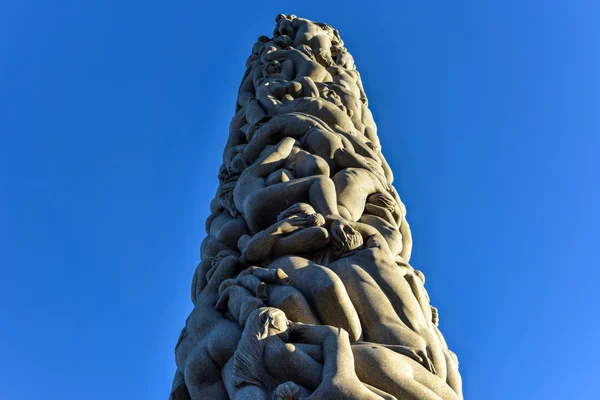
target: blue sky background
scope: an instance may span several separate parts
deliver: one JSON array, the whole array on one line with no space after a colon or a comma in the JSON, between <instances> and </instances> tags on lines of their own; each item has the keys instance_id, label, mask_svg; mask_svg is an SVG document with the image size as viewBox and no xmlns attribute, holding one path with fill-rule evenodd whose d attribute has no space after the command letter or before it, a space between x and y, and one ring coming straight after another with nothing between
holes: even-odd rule
<instances>
[{"instance_id":1,"label":"blue sky background","mask_svg":"<svg viewBox=\"0 0 600 400\"><path fill-rule=\"evenodd\" d=\"M244 63L257 36L272 33L275 15L284 12L330 23L339 30L360 69L385 153L396 174L396 186L407 206L415 244L412 264L425 272L432 303L440 309L442 331L459 358L467 400L598 398L600 324L598 320L600 192L598 183L600 139L600 6L595 1L347 1L341 2L303 1L290 8L280 2L114 1L51 1L5 0L0 3L0 261L0 398L64 400L166 399L174 371L173 347L191 307L189 288L204 233L204 221L218 182L216 177Z\"/></svg>"}]
</instances>

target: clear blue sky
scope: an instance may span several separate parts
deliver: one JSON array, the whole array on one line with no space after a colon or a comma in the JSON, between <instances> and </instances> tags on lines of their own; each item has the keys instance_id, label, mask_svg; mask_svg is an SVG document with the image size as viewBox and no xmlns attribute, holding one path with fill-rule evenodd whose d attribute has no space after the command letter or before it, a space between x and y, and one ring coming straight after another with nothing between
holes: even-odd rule
<instances>
[{"instance_id":1,"label":"clear blue sky","mask_svg":"<svg viewBox=\"0 0 600 400\"><path fill-rule=\"evenodd\" d=\"M467 400L598 399L600 324L598 320L599 267L600 33L600 7L596 1L343 1L303 1L293 8L278 2L124 1L49 1L7 0L0 2L0 352L0 398L61 400L166 399L174 370L173 348L191 306L188 287L197 262L209 204L217 185L216 176L245 60L257 36L272 33L276 14L284 12L328 22L339 29L362 74L385 154L396 174L396 185L407 207L415 243L412 264L425 272L432 303L440 309L442 331L460 360Z\"/></svg>"}]
</instances>

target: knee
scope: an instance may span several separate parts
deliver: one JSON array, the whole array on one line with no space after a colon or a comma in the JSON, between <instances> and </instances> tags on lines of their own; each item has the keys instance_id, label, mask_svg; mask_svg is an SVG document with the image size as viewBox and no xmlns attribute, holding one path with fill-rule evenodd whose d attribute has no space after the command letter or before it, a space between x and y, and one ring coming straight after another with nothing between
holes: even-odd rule
<instances>
[{"instance_id":1,"label":"knee","mask_svg":"<svg viewBox=\"0 0 600 400\"><path fill-rule=\"evenodd\" d=\"M241 334L241 330L233 331L226 329L217 329L214 335L208 338L206 349L206 356L203 362L209 365L215 365L220 369L224 366L227 361L232 357L237 347ZM210 358L210 364L208 361Z\"/></svg>"},{"instance_id":2,"label":"knee","mask_svg":"<svg viewBox=\"0 0 600 400\"><path fill-rule=\"evenodd\" d=\"M327 175L318 175L315 179L315 183L313 184L317 186L325 193L335 193L336 189L334 182L330 177L329 179L329 174Z\"/></svg>"},{"instance_id":3,"label":"knee","mask_svg":"<svg viewBox=\"0 0 600 400\"><path fill-rule=\"evenodd\" d=\"M271 361L273 363L279 367L283 367L289 354L295 350L294 345L280 341L274 341L266 347L265 351L267 356Z\"/></svg>"},{"instance_id":4,"label":"knee","mask_svg":"<svg viewBox=\"0 0 600 400\"><path fill-rule=\"evenodd\" d=\"M328 242L329 238L329 231L326 229L322 227L316 227L312 230L314 230L314 236L313 238L315 243L321 244L322 242L325 246Z\"/></svg>"},{"instance_id":5,"label":"knee","mask_svg":"<svg viewBox=\"0 0 600 400\"><path fill-rule=\"evenodd\" d=\"M309 324L319 324L320 320L317 318L305 297L298 291L295 290L290 292L283 298L278 306L288 317L290 319L294 321Z\"/></svg>"},{"instance_id":6,"label":"knee","mask_svg":"<svg viewBox=\"0 0 600 400\"><path fill-rule=\"evenodd\" d=\"M306 300L302 294L299 291L295 290L291 287L289 287L290 290L286 292L280 304L279 308L296 309L301 305L306 304Z\"/></svg>"},{"instance_id":7,"label":"knee","mask_svg":"<svg viewBox=\"0 0 600 400\"><path fill-rule=\"evenodd\" d=\"M307 176L321 175L329 177L330 173L330 169L329 165L322 157L318 156L312 156L314 157L311 161L306 168L306 171L304 171L304 175Z\"/></svg>"},{"instance_id":8,"label":"knee","mask_svg":"<svg viewBox=\"0 0 600 400\"><path fill-rule=\"evenodd\" d=\"M331 273L326 273L327 278L322 280L314 290L314 297L319 298L327 298L329 299L338 298L341 292L340 283L336 280L337 276L333 277Z\"/></svg>"},{"instance_id":9,"label":"knee","mask_svg":"<svg viewBox=\"0 0 600 400\"><path fill-rule=\"evenodd\" d=\"M330 176L330 169L329 165L322 157L316 156L316 163L317 167L316 168L320 173L320 174L325 176L328 177Z\"/></svg>"},{"instance_id":10,"label":"knee","mask_svg":"<svg viewBox=\"0 0 600 400\"><path fill-rule=\"evenodd\" d=\"M348 294L342 281L333 271L327 270L324 278L314 290L314 297L326 304L339 304L343 307L349 300Z\"/></svg>"},{"instance_id":11,"label":"knee","mask_svg":"<svg viewBox=\"0 0 600 400\"><path fill-rule=\"evenodd\" d=\"M237 243L240 237L248 233L248 227L244 219L236 219L227 223L216 233L216 237L231 248L237 248Z\"/></svg>"},{"instance_id":12,"label":"knee","mask_svg":"<svg viewBox=\"0 0 600 400\"><path fill-rule=\"evenodd\" d=\"M338 205L338 209L339 215L343 218L347 220L354 220L353 216L352 215L348 209L346 207L339 204Z\"/></svg>"},{"instance_id":13,"label":"knee","mask_svg":"<svg viewBox=\"0 0 600 400\"><path fill-rule=\"evenodd\" d=\"M306 251L315 248L315 246L326 246L329 242L329 234L328 230L322 227L313 226L315 227L306 228L304 231L306 238L304 242L306 247Z\"/></svg>"},{"instance_id":14,"label":"knee","mask_svg":"<svg viewBox=\"0 0 600 400\"><path fill-rule=\"evenodd\" d=\"M199 346L188 356L183 373L185 382L190 391L193 392L202 384L207 382L211 377L216 376L219 372L219 370L209 357L204 346Z\"/></svg>"},{"instance_id":15,"label":"knee","mask_svg":"<svg viewBox=\"0 0 600 400\"><path fill-rule=\"evenodd\" d=\"M420 336L415 336L417 337L413 338L414 347L425 352L425 354L427 353L426 350L428 348L428 344L426 340Z\"/></svg>"},{"instance_id":16,"label":"knee","mask_svg":"<svg viewBox=\"0 0 600 400\"><path fill-rule=\"evenodd\" d=\"M244 302L241 308L239 318L239 325L243 328L250 314L261 307L266 307L263 301L255 297L252 297Z\"/></svg>"}]
</instances>

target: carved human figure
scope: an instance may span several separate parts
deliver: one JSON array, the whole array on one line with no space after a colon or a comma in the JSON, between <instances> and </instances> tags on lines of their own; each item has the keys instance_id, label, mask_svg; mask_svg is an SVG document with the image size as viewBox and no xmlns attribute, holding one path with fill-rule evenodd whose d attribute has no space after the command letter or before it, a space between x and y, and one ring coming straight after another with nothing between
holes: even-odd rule
<instances>
[{"instance_id":1,"label":"carved human figure","mask_svg":"<svg viewBox=\"0 0 600 400\"><path fill-rule=\"evenodd\" d=\"M425 362L426 367L444 379L446 378L446 364L439 340L432 328L432 319L430 313L425 314L420 302L406 276L414 270L407 265L397 264L384 237L374 228L366 224L349 221L335 221L330 234L332 246L337 246L343 249L348 236L355 237L360 236L363 240L363 244L340 256L338 260L328 265L343 281L362 321L373 315L381 315L386 312L390 319L383 317L386 325L380 325L374 322L362 324L365 340L384 344L403 345L414 349ZM360 285L359 282L370 282L369 285ZM432 364L428 365L426 358L430 359ZM392 310L397 317L392 318Z\"/></svg>"},{"instance_id":2,"label":"carved human figure","mask_svg":"<svg viewBox=\"0 0 600 400\"><path fill-rule=\"evenodd\" d=\"M339 104L337 104L351 119L356 129L364 134L371 141L375 140L379 146L377 135L377 129L371 113L367 106L363 101L359 94L357 95L355 90L344 85L333 83L318 83L316 85L322 98L326 98L339 99Z\"/></svg>"},{"instance_id":3,"label":"carved human figure","mask_svg":"<svg viewBox=\"0 0 600 400\"><path fill-rule=\"evenodd\" d=\"M210 398L215 399L228 399L221 377L221 370L225 364L234 353L241 336L241 330L238 324L227 319L214 308L219 295L218 288L224 280L235 276L238 268L238 258L231 253L223 253L214 260L213 266L214 270L206 286L200 293L195 302L195 306L186 323L175 350L177 370L182 377L192 399Z\"/></svg>"},{"instance_id":4,"label":"carved human figure","mask_svg":"<svg viewBox=\"0 0 600 400\"><path fill-rule=\"evenodd\" d=\"M371 195L378 194L383 194L387 192L387 188L377 176L367 169L363 168L346 168L337 173L333 178L336 188L338 207L341 217L355 221L359 219L365 210L367 200ZM395 212L400 214L399 207Z\"/></svg>"},{"instance_id":5,"label":"carved human figure","mask_svg":"<svg viewBox=\"0 0 600 400\"><path fill-rule=\"evenodd\" d=\"M315 116L331 126L337 126L342 130L348 132L357 132L349 116L340 108L331 102L320 98L312 97L302 97L289 100L284 102L273 93L270 86L270 81L257 88L257 99L267 114L274 116L280 114L299 112L309 114Z\"/></svg>"},{"instance_id":6,"label":"carved human figure","mask_svg":"<svg viewBox=\"0 0 600 400\"><path fill-rule=\"evenodd\" d=\"M333 30L329 25L321 23L316 23L306 19L300 18L296 18L291 22L296 31L293 43L294 47L304 44L309 45L313 51L315 57L319 63L326 66L335 65L335 62L333 61L331 48L334 46L342 46L341 40L337 31Z\"/></svg>"},{"instance_id":7,"label":"carved human figure","mask_svg":"<svg viewBox=\"0 0 600 400\"><path fill-rule=\"evenodd\" d=\"M285 137L291 137L299 140L302 147L312 154L320 156L330 165L331 172L336 172L340 169L351 167L365 168L374 173L387 189L392 177L384 158L369 147L367 140L356 136L342 130L333 130L321 120L312 115L300 112L291 112L273 117L256 129L251 129L248 138L249 143L245 146L242 153L246 164L253 163L269 144L274 143Z\"/></svg>"},{"instance_id":8,"label":"carved human figure","mask_svg":"<svg viewBox=\"0 0 600 400\"><path fill-rule=\"evenodd\" d=\"M252 236L248 235L241 236L239 246L242 253L241 262L246 263L263 263L283 255L294 254L312 253L329 244L329 233L323 226L326 220L308 204L300 203L292 206L292 211L287 210L278 216L278 221L266 229Z\"/></svg>"},{"instance_id":9,"label":"carved human figure","mask_svg":"<svg viewBox=\"0 0 600 400\"><path fill-rule=\"evenodd\" d=\"M280 14L275 18L276 26L273 33L273 37L280 36L287 36L293 38L295 35L295 30L291 22L297 17L292 14L290 15Z\"/></svg>"},{"instance_id":10,"label":"carved human figure","mask_svg":"<svg viewBox=\"0 0 600 400\"><path fill-rule=\"evenodd\" d=\"M282 49L275 46L268 47L266 45L261 57L262 63L267 65L271 62L277 60L281 61L288 60L292 61L294 66L294 74L286 77L287 81L300 78L308 78L316 82L329 82L333 80L332 76L327 69L317 62L312 53L301 46L294 46L295 48ZM258 86L261 82L254 80L255 85Z\"/></svg>"},{"instance_id":11,"label":"carved human figure","mask_svg":"<svg viewBox=\"0 0 600 400\"><path fill-rule=\"evenodd\" d=\"M292 204L308 200L317 212L326 216L338 214L335 193L335 188L333 182L329 177L318 175L293 179L289 181L267 186L266 181L269 175L285 166L286 159L290 154L296 141L291 138L284 138L273 152L260 159L255 163L247 168L241 175L234 189L234 200L236 207L245 217L251 233L256 233L274 223L278 215ZM264 199L270 199L266 203Z\"/></svg>"},{"instance_id":12,"label":"carved human figure","mask_svg":"<svg viewBox=\"0 0 600 400\"><path fill-rule=\"evenodd\" d=\"M337 261L328 263L327 267L319 265L305 258L295 256L278 258L268 268L280 268L288 274L291 284L301 291L317 312L324 323L342 327L350 332L355 341L361 338L372 342L404 346L407 353L423 364L430 370L443 373L445 367L438 340L432 332L420 304L400 267L396 264L385 240L376 229L365 224L346 222L333 222L331 236L331 246ZM353 321L356 314L361 322L360 330L347 322ZM315 285L317 279L321 284Z\"/></svg>"},{"instance_id":13,"label":"carved human figure","mask_svg":"<svg viewBox=\"0 0 600 400\"><path fill-rule=\"evenodd\" d=\"M248 399L268 399L271 394L273 398L280 398L282 392L293 391L292 385L297 389L297 393L307 399L314 400L326 399L373 400L382 398L368 389L358 378L354 370L353 355L348 336L344 330L322 325L307 325L290 322L281 310L273 308L262 308L253 312L249 318L239 345L232 362L230 381L226 383L230 397L237 400Z\"/></svg>"},{"instance_id":14,"label":"carved human figure","mask_svg":"<svg viewBox=\"0 0 600 400\"><path fill-rule=\"evenodd\" d=\"M235 249L240 238L244 235L248 233L248 228L246 222L243 218L234 218L228 211L221 207L218 211L210 215L206 223L206 233L214 236L230 248Z\"/></svg>"},{"instance_id":15,"label":"carved human figure","mask_svg":"<svg viewBox=\"0 0 600 400\"><path fill-rule=\"evenodd\" d=\"M262 79L258 90L259 102L271 115L274 109L271 103L275 104L286 103L298 98L306 97L311 98L319 95L319 91L311 78L300 78L296 80L289 80L285 79L279 74L269 74L266 79ZM279 61L273 61L269 65L279 65Z\"/></svg>"},{"instance_id":16,"label":"carved human figure","mask_svg":"<svg viewBox=\"0 0 600 400\"><path fill-rule=\"evenodd\" d=\"M210 269L201 272L206 278L207 283L202 287L195 281L192 286L192 298L195 306L186 323L175 350L178 373L181 380L178 385L184 384L192 399L198 398L227 399L220 372L235 351L247 318L255 310L265 306L267 298L281 309L287 309L300 321L319 324L320 322L302 295L295 288L287 286L289 279L282 270L252 267L241 271L238 259L233 252L223 251L210 260ZM197 272L194 281L202 274Z\"/></svg>"},{"instance_id":17,"label":"carved human figure","mask_svg":"<svg viewBox=\"0 0 600 400\"><path fill-rule=\"evenodd\" d=\"M243 157L247 163L251 163L255 161L266 146L277 142L286 137L291 137L297 139L303 148L310 153L321 157L328 162L332 171L336 171L336 167L333 157L337 150L347 148L354 149L352 143L342 135L332 130L319 119L311 115L299 112L293 112L291 113L281 114L274 117L253 131L249 138L249 144L244 148Z\"/></svg>"},{"instance_id":18,"label":"carved human figure","mask_svg":"<svg viewBox=\"0 0 600 400\"><path fill-rule=\"evenodd\" d=\"M354 354L355 368L357 375L361 381L398 398L432 400L458 400L462 397L460 391L456 392L453 388L460 387L460 376L453 377L458 380L452 385L446 385L445 381L437 375L433 374L412 358L406 356L394 346L360 342L352 345L352 350Z\"/></svg>"}]
</instances>

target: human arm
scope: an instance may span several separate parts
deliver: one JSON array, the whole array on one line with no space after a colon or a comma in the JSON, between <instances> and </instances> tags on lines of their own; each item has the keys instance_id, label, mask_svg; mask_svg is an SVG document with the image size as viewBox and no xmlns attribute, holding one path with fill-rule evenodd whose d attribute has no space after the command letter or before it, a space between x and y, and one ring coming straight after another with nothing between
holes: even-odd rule
<instances>
[{"instance_id":1,"label":"human arm","mask_svg":"<svg viewBox=\"0 0 600 400\"><path fill-rule=\"evenodd\" d=\"M242 262L247 263L256 262L267 258L280 238L301 229L307 228L316 225L315 217L309 215L301 217L288 217L279 221L268 228L254 235L246 244L242 252Z\"/></svg>"},{"instance_id":2,"label":"human arm","mask_svg":"<svg viewBox=\"0 0 600 400\"><path fill-rule=\"evenodd\" d=\"M249 167L244 172L251 171L255 176L266 177L271 173L279 169L283 166L285 160L290 154L296 142L294 138L287 137L282 139L272 152L265 155Z\"/></svg>"},{"instance_id":3,"label":"human arm","mask_svg":"<svg viewBox=\"0 0 600 400\"><path fill-rule=\"evenodd\" d=\"M242 144L246 143L246 136L241 129L246 122L246 110L247 106L244 106L237 111L235 115L232 119L229 126L229 135L223 153L223 157L224 161L229 150L234 147Z\"/></svg>"},{"instance_id":4,"label":"human arm","mask_svg":"<svg viewBox=\"0 0 600 400\"><path fill-rule=\"evenodd\" d=\"M333 80L330 73L316 61L312 59L305 53L293 47L292 49L278 50L263 53L261 58L264 64L277 59L289 59L294 62L295 70L295 78L304 77L308 77L318 82L330 82Z\"/></svg>"},{"instance_id":5,"label":"human arm","mask_svg":"<svg viewBox=\"0 0 600 400\"><path fill-rule=\"evenodd\" d=\"M266 146L283 137L291 137L297 139L301 139L310 127L315 126L315 122L297 113L290 113L278 115L268 121L258 128L251 136L251 138L243 153L245 161L250 164L255 161Z\"/></svg>"},{"instance_id":6,"label":"human arm","mask_svg":"<svg viewBox=\"0 0 600 400\"><path fill-rule=\"evenodd\" d=\"M290 333L290 342L296 342L322 346L323 356L323 363L321 380L320 384L316 389L306 400L344 399L363 400L382 399L382 397L370 391L358 378L354 369L354 359L348 333L344 329L323 325L305 325L291 322L289 327ZM285 385L293 387L295 384L288 382L281 385L274 392L281 390Z\"/></svg>"},{"instance_id":7,"label":"human arm","mask_svg":"<svg viewBox=\"0 0 600 400\"><path fill-rule=\"evenodd\" d=\"M251 99L255 98L254 75L256 68L262 65L260 60L255 60L247 69L239 88L237 102L238 107L242 107L246 105Z\"/></svg>"},{"instance_id":8,"label":"human arm","mask_svg":"<svg viewBox=\"0 0 600 400\"><path fill-rule=\"evenodd\" d=\"M355 152L360 155L371 159L378 163L382 162L378 154L375 149L375 144L370 145L368 140L363 136L356 132L348 132L342 129L338 126L333 126L335 132L339 134L349 141L353 147Z\"/></svg>"},{"instance_id":9,"label":"human arm","mask_svg":"<svg viewBox=\"0 0 600 400\"><path fill-rule=\"evenodd\" d=\"M385 239L375 227L360 222L356 222L348 220L338 220L333 223L331 229L331 240L334 245L341 245L344 239L337 234L337 232L343 232L344 226L348 226L353 229L361 235L363 239L363 243L369 248L377 247L392 254Z\"/></svg>"},{"instance_id":10,"label":"human arm","mask_svg":"<svg viewBox=\"0 0 600 400\"><path fill-rule=\"evenodd\" d=\"M402 224L402 210L394 197L387 192L379 192L368 196L365 211L385 219L390 223L398 227Z\"/></svg>"}]
</instances>

